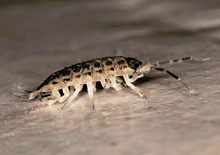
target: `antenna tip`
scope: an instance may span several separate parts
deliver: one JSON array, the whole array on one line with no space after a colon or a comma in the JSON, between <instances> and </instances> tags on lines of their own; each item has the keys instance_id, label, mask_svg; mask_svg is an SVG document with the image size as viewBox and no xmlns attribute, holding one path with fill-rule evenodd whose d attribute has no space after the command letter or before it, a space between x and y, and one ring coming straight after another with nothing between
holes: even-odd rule
<instances>
[{"instance_id":1,"label":"antenna tip","mask_svg":"<svg viewBox=\"0 0 220 155\"><path fill-rule=\"evenodd\" d=\"M212 58L204 58L201 60L206 61L207 61L211 59Z\"/></svg>"},{"instance_id":2,"label":"antenna tip","mask_svg":"<svg viewBox=\"0 0 220 155\"><path fill-rule=\"evenodd\" d=\"M192 89L190 88L189 92L190 94L194 94L195 93L195 89L193 87Z\"/></svg>"}]
</instances>

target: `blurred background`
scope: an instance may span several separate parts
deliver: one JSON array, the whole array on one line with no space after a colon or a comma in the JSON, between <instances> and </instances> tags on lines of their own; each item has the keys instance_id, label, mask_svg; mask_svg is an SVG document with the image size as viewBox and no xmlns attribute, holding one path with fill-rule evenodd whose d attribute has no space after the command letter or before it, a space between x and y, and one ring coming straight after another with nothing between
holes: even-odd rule
<instances>
[{"instance_id":1,"label":"blurred background","mask_svg":"<svg viewBox=\"0 0 220 155\"><path fill-rule=\"evenodd\" d=\"M0 131L0 154L29 154L107 154L132 154L197 155L220 154L220 129L219 82L220 71L219 67L220 49L220 0L193 0L189 1L173 0L51 0L0 0L0 7ZM134 84L142 89L148 97L148 104L128 88L123 88L122 92L117 92L112 89L105 91L100 89L95 95L95 104L98 110L93 113L88 103L88 97L86 92L82 92L74 103L64 111L60 110L62 104L56 104L51 107L47 107L28 113L27 109L33 106L36 102L29 102L19 99L12 95L16 88L14 84L21 86L27 89L33 89L42 82L53 72L66 66L91 59L115 55L120 55L134 57L146 63L192 56L198 58L210 57L211 61L203 62L188 62L163 66L178 75L195 90L194 94L189 94L179 82L163 73L152 72L146 77Z\"/></svg>"}]
</instances>

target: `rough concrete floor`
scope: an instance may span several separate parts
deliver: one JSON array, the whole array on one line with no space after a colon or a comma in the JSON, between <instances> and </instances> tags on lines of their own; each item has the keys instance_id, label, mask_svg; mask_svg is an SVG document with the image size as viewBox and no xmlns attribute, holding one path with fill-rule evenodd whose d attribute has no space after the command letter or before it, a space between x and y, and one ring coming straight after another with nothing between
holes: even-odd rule
<instances>
[{"instance_id":1,"label":"rough concrete floor","mask_svg":"<svg viewBox=\"0 0 220 155\"><path fill-rule=\"evenodd\" d=\"M7 155L19 154L26 155L50 155L67 154L116 155L122 154L129 155L220 155L220 68L220 4L218 0L183 1L171 0L128 0L97 1L49 2L37 4L23 4L0 7L0 97L0 155ZM17 89L12 84L17 84L30 89L36 87L52 72L66 66L79 62L99 57L108 56L117 54L134 57L142 60L146 63L161 60L191 56L200 58L205 57L210 57L211 61L203 62L189 62L164 66L181 77L189 85L196 89L194 94L189 94L180 83L166 74L155 72L150 73L149 76L137 82L136 85L143 90L148 97L148 104L128 88L124 88L120 93L111 89L106 91L100 90L95 94L96 113L92 111L88 103L88 96L86 92L82 92L76 101L64 110L60 110L62 104L58 104L31 112L27 112L27 108L34 106L34 102L24 102L11 94Z\"/></svg>"}]
</instances>

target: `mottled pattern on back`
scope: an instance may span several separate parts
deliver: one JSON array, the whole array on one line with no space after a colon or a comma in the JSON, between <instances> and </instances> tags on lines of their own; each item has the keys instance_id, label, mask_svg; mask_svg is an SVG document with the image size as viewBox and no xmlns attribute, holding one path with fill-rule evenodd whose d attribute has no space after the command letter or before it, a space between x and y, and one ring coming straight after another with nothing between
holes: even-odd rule
<instances>
[{"instance_id":1,"label":"mottled pattern on back","mask_svg":"<svg viewBox=\"0 0 220 155\"><path fill-rule=\"evenodd\" d=\"M50 83L55 86L55 85L59 85L59 83L67 83L71 81L75 81L75 83L86 83L89 81L97 81L101 79L102 78L109 78L113 77L120 76L127 72L128 72L132 71L126 68L129 68L129 66L126 59L130 60L130 58L128 58L120 56L117 56L113 57L108 57L100 58L80 63L67 67L64 68L55 72L48 77L37 89L38 90L47 85ZM135 66L138 67L140 66Z\"/></svg>"}]
</instances>

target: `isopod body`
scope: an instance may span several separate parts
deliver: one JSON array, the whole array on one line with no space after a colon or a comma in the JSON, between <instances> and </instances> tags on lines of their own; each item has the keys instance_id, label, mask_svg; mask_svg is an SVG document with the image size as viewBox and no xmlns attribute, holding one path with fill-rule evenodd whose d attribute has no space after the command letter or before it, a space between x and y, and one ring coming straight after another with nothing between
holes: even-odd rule
<instances>
[{"instance_id":1,"label":"isopod body","mask_svg":"<svg viewBox=\"0 0 220 155\"><path fill-rule=\"evenodd\" d=\"M152 70L156 70L168 73L170 75L178 80L188 89L190 89L179 77L169 71L165 70L164 68L160 68L160 65L168 63L181 62L187 60L199 60L194 58L190 57L153 63L142 64L142 62L134 58L121 56L114 56L112 57L107 57L95 59L88 61L80 63L75 64L57 71L52 74L41 84L37 88L32 91L28 91L28 99L31 100L36 98L40 99L50 105L56 102L65 102L64 106L65 105L72 102L77 96L82 89L84 84L86 85L90 100L91 105L94 110L94 95L93 95L96 90L96 82L100 82L103 88L107 88L112 87L117 91L121 90L121 83L124 83L138 94L143 98L147 98L146 97L143 92L137 87L132 83ZM200 59L204 61L209 59ZM123 77L123 80L118 77Z\"/></svg>"}]
</instances>

